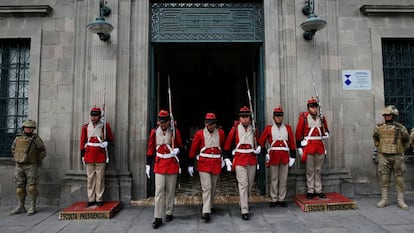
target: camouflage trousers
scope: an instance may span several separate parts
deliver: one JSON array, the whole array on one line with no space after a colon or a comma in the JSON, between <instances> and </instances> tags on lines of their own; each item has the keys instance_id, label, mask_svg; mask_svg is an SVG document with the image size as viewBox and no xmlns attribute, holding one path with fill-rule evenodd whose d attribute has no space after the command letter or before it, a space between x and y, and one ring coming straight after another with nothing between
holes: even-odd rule
<instances>
[{"instance_id":1,"label":"camouflage trousers","mask_svg":"<svg viewBox=\"0 0 414 233\"><path fill-rule=\"evenodd\" d=\"M404 160L404 156L400 154L388 154L378 153L378 171L379 175L384 175L389 176L393 174L395 175L393 176L404 176L405 172L406 169Z\"/></svg>"},{"instance_id":2,"label":"camouflage trousers","mask_svg":"<svg viewBox=\"0 0 414 233\"><path fill-rule=\"evenodd\" d=\"M16 163L15 172L15 179L17 187L20 188L25 189L26 185L36 185L38 182L39 177L38 172L38 165L36 164L20 163Z\"/></svg>"}]
</instances>

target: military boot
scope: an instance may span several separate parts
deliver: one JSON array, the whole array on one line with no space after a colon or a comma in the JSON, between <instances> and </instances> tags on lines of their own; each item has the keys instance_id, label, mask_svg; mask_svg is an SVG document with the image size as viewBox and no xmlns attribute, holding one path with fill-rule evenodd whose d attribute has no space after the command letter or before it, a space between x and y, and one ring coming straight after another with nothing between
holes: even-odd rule
<instances>
[{"instance_id":1,"label":"military boot","mask_svg":"<svg viewBox=\"0 0 414 233\"><path fill-rule=\"evenodd\" d=\"M382 175L378 178L380 178L381 192L381 200L375 205L379 208L383 208L387 205L388 197L389 188L390 180L390 176L388 175Z\"/></svg>"},{"instance_id":2,"label":"military boot","mask_svg":"<svg viewBox=\"0 0 414 233\"><path fill-rule=\"evenodd\" d=\"M36 201L38 193L36 185L33 184L28 186L28 195L30 199L30 205L26 215L28 216L32 215L36 213Z\"/></svg>"},{"instance_id":3,"label":"military boot","mask_svg":"<svg viewBox=\"0 0 414 233\"><path fill-rule=\"evenodd\" d=\"M36 197L31 197L30 200L30 205L26 215L29 216L30 216L36 213Z\"/></svg>"},{"instance_id":4,"label":"military boot","mask_svg":"<svg viewBox=\"0 0 414 233\"><path fill-rule=\"evenodd\" d=\"M388 188L382 188L381 200L376 204L376 207L380 208L384 208L387 204L388 196Z\"/></svg>"},{"instance_id":5,"label":"military boot","mask_svg":"<svg viewBox=\"0 0 414 233\"><path fill-rule=\"evenodd\" d=\"M396 179L396 184L397 196L397 200L398 204L401 209L406 210L408 209L408 205L405 203L404 198L404 180L402 176L397 176Z\"/></svg>"},{"instance_id":6,"label":"military boot","mask_svg":"<svg viewBox=\"0 0 414 233\"><path fill-rule=\"evenodd\" d=\"M17 192L18 201L18 205L14 210L9 213L9 215L14 215L26 212L26 210L24 206L25 200L25 194L23 189L17 189L16 194Z\"/></svg>"}]
</instances>

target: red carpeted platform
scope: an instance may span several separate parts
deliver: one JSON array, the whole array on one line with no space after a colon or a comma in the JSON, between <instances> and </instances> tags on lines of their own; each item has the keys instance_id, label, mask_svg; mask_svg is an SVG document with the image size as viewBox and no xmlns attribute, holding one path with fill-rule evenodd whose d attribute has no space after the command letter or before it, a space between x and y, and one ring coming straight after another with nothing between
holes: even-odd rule
<instances>
[{"instance_id":1,"label":"red carpeted platform","mask_svg":"<svg viewBox=\"0 0 414 233\"><path fill-rule=\"evenodd\" d=\"M94 206L86 207L87 202L83 201L75 203L68 207L62 210L59 214L59 220L76 220L99 219L109 219L113 217L122 207L122 203L118 201L110 201L104 202L103 206L99 207L95 205Z\"/></svg>"},{"instance_id":2,"label":"red carpeted platform","mask_svg":"<svg viewBox=\"0 0 414 233\"><path fill-rule=\"evenodd\" d=\"M356 202L349 199L338 193L332 192L334 193L326 193L327 198L323 199L316 197L312 199L307 199L306 194L302 194L296 195L293 199L294 202L305 212L327 211L344 210L356 209Z\"/></svg>"}]
</instances>

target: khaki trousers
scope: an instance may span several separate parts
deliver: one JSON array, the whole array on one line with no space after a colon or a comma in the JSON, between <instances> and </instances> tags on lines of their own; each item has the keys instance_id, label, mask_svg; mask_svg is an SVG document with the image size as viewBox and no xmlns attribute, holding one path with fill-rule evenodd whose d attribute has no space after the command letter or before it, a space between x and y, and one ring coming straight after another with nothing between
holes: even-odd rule
<instances>
[{"instance_id":1,"label":"khaki trousers","mask_svg":"<svg viewBox=\"0 0 414 233\"><path fill-rule=\"evenodd\" d=\"M270 165L269 169L270 171L271 180L270 187L270 195L272 202L283 201L285 200L287 190L286 189L286 185L288 173L288 164L280 164L278 165Z\"/></svg>"},{"instance_id":2,"label":"khaki trousers","mask_svg":"<svg viewBox=\"0 0 414 233\"><path fill-rule=\"evenodd\" d=\"M307 155L306 166L306 174L307 192L310 193L321 193L322 191L321 170L323 165L324 159L324 155L322 154L318 154L314 153L316 154L309 154Z\"/></svg>"},{"instance_id":3,"label":"khaki trousers","mask_svg":"<svg viewBox=\"0 0 414 233\"><path fill-rule=\"evenodd\" d=\"M154 199L155 203L154 212L154 218L162 218L164 211L166 215L173 215L173 208L175 196L175 190L177 179L177 174L155 174L155 195Z\"/></svg>"},{"instance_id":4,"label":"khaki trousers","mask_svg":"<svg viewBox=\"0 0 414 233\"><path fill-rule=\"evenodd\" d=\"M250 192L251 192L254 182L256 170L256 166L252 166L236 166L235 171L236 169L236 177L238 182L238 186L240 199L241 214L244 214L249 213L249 204L248 204Z\"/></svg>"},{"instance_id":5,"label":"khaki trousers","mask_svg":"<svg viewBox=\"0 0 414 233\"><path fill-rule=\"evenodd\" d=\"M216 187L219 176L220 175L214 175L210 173L206 172L199 172L200 181L202 190L202 196L203 204L202 213L210 213L211 211L212 203L214 203L214 201L216 193Z\"/></svg>"},{"instance_id":6,"label":"khaki trousers","mask_svg":"<svg viewBox=\"0 0 414 233\"><path fill-rule=\"evenodd\" d=\"M88 201L91 202L102 202L105 188L105 172L106 164L104 163L87 163L86 165L87 181L87 187Z\"/></svg>"}]
</instances>

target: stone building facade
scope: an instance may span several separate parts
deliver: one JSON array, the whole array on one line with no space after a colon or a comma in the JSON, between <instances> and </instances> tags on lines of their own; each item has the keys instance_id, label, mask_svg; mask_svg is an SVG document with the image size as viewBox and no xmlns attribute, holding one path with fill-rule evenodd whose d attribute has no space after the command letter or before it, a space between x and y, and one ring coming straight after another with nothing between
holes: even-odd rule
<instances>
[{"instance_id":1,"label":"stone building facade","mask_svg":"<svg viewBox=\"0 0 414 233\"><path fill-rule=\"evenodd\" d=\"M262 37L258 39L207 39L180 41L167 40L159 42L152 36L157 23L154 16L155 8L161 4L181 3L196 8L207 2L216 14L224 2L236 9L241 8L237 1L180 1L106 0L102 3L111 9L111 14L104 19L114 27L109 41L103 41L95 34L88 31L87 25L99 15L99 0L18 0L12 1L0 0L0 42L24 38L30 40L30 72L27 117L38 121L38 132L45 142L48 154L41 167L39 189L41 203L65 206L75 201L86 199L86 180L84 168L80 161L79 142L81 125L87 122L90 108L105 103L106 119L111 123L116 145L111 150L111 160L107 170L107 185L106 198L120 200L125 203L147 197L149 188L145 173L146 144L149 130L155 125L157 111L166 105L164 92L166 76L170 75L177 91L185 93L176 98L178 125L181 118L187 121L195 120L187 115L201 116L214 105L202 98L200 106L209 106L204 109L190 99L207 94L206 90L197 86L208 85L232 87L229 96L224 95L227 89L212 92L219 95L215 105L227 104L217 110L229 122L244 102L243 83L245 74L253 84L259 128L271 122L272 109L280 103L286 111L285 120L295 127L300 112L306 110L306 100L315 95L315 85L332 133L327 143L328 153L323 179L325 192L336 191L349 196L375 193L379 191L373 154L372 131L376 123L383 119L379 112L387 102L384 83L383 47L384 39L414 41L414 9L411 0L346 0L316 0L314 7L315 13L327 22L326 27L316 32L312 40L305 40L300 25L308 18L302 12L306 0L251 0L251 4L259 7ZM0 158L1 190L0 204L10 204L16 202L13 178L14 166L10 156L2 154ZM298 163L289 172L289 196L305 191L304 166ZM343 77L344 71L370 71L363 81L370 82L371 87L346 90ZM414 190L413 176L407 176L406 183L407 190ZM208 11L203 13L207 22L213 22ZM407 173L413 173L413 165L408 160ZM182 84L178 76L187 73L187 77ZM210 77L215 73L221 73L221 77ZM184 122L182 126L189 127L190 122ZM197 70L197 77L189 78ZM414 57L410 68L414 70ZM205 58L199 58L197 54L203 54ZM222 22L220 17L215 23ZM182 90L177 85L184 85Z\"/></svg>"}]
</instances>

